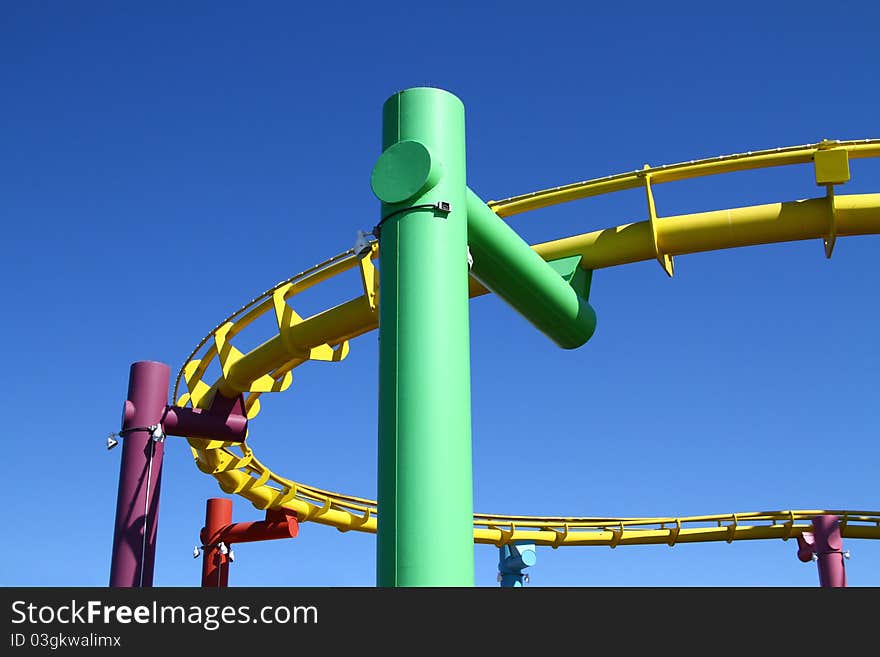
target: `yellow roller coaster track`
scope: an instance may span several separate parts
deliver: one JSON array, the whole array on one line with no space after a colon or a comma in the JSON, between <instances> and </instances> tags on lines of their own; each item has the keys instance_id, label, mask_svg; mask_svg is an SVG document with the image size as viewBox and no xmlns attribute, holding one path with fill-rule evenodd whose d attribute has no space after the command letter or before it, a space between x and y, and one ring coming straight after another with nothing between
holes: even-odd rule
<instances>
[{"instance_id":1,"label":"yellow roller coaster track","mask_svg":"<svg viewBox=\"0 0 880 657\"><path fill-rule=\"evenodd\" d=\"M817 238L824 240L826 256L830 258L837 236L880 234L880 194L838 195L834 187L849 180L849 160L880 156L880 140L834 141L746 153L656 167L561 186L488 203L502 217L624 189L643 188L646 192L647 220L531 246L545 261L580 254L584 269L597 269L656 258L671 277L675 255L742 246ZM243 394L249 418L258 415L262 393L284 391L291 383L293 369L309 360L340 361L347 355L350 340L378 327L378 270L372 263L379 256L376 242L364 255L351 249L275 285L227 317L198 344L178 372L172 397L177 398L181 379L189 389L176 403L207 409L217 391L228 396ZM880 511L791 510L686 517L648 518L542 517L474 514L474 542L499 545L522 539L549 546L658 544L776 538L787 539L809 529L811 518L821 514L838 514L843 537L880 539ZM260 509L287 507L296 512L300 520L332 525L341 531L376 532L377 502L321 489L281 477L259 461L248 445L189 438L198 469L214 476L225 493L242 495ZM812 162L817 184L826 187L826 196L812 199L658 218L652 191L652 185L736 171ZM304 319L287 302L295 295L323 281L357 267L364 290L357 297ZM274 314L279 332L246 354L236 349L230 340L266 313ZM215 358L222 373L211 385L202 380ZM479 283L471 279L470 296L488 293Z\"/></svg>"}]
</instances>

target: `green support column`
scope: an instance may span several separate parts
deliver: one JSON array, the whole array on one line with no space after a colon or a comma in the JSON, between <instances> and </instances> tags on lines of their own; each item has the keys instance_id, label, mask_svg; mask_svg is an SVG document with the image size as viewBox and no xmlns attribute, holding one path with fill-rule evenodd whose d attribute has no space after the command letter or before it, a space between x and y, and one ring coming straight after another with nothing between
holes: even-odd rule
<instances>
[{"instance_id":1,"label":"green support column","mask_svg":"<svg viewBox=\"0 0 880 657\"><path fill-rule=\"evenodd\" d=\"M413 87L389 97L383 108L383 151L370 177L373 190L382 203L380 224L379 403L377 583L380 587L444 586L474 586L473 512L470 389L466 184L464 107L458 98L442 89Z\"/></svg>"}]
</instances>

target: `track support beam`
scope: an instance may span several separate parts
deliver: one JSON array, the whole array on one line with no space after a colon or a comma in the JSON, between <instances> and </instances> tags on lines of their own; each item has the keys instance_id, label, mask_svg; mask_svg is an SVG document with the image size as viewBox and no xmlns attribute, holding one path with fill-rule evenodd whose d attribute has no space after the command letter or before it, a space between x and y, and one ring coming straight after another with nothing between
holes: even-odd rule
<instances>
[{"instance_id":1,"label":"track support beam","mask_svg":"<svg viewBox=\"0 0 880 657\"><path fill-rule=\"evenodd\" d=\"M205 525L199 535L202 542L202 572L201 587L224 588L228 587L229 565L230 561L228 550L221 550L221 541L219 535L224 528L232 524L232 500L224 498L209 498L206 505Z\"/></svg>"},{"instance_id":2,"label":"track support beam","mask_svg":"<svg viewBox=\"0 0 880 657\"><path fill-rule=\"evenodd\" d=\"M379 587L474 586L474 575L467 224L464 106L456 96L437 88L409 88L390 97L383 106L383 152L372 171L371 186L381 203L381 218L376 230L380 244L378 490L377 582Z\"/></svg>"},{"instance_id":3,"label":"track support beam","mask_svg":"<svg viewBox=\"0 0 880 657\"><path fill-rule=\"evenodd\" d=\"M529 577L523 570L536 564L536 548L533 543L517 542L504 545L499 548L499 572L498 579L502 588L509 588L522 587Z\"/></svg>"},{"instance_id":4,"label":"track support beam","mask_svg":"<svg viewBox=\"0 0 880 657\"><path fill-rule=\"evenodd\" d=\"M844 562L845 557L839 521L836 515L826 514L814 518L812 522L812 532L805 532L798 537L798 558L805 563L813 560L817 562L820 587L827 588L846 587L847 583Z\"/></svg>"},{"instance_id":5,"label":"track support beam","mask_svg":"<svg viewBox=\"0 0 880 657\"><path fill-rule=\"evenodd\" d=\"M586 343L594 333L596 325L596 314L586 299L567 283L554 267L546 262L511 228L486 205L475 193L467 189L468 244L473 257L472 276L488 289L501 298L539 330L564 349L574 349Z\"/></svg>"},{"instance_id":6,"label":"track support beam","mask_svg":"<svg viewBox=\"0 0 880 657\"><path fill-rule=\"evenodd\" d=\"M164 446L161 433L154 432L152 428L160 424L166 409L170 372L169 366L161 362L142 361L131 364L127 400L124 407L122 431L123 440L111 561L110 587L151 587L153 582L158 513Z\"/></svg>"},{"instance_id":7,"label":"track support beam","mask_svg":"<svg viewBox=\"0 0 880 657\"><path fill-rule=\"evenodd\" d=\"M152 587L153 579L165 435L173 435L241 442L246 438L247 421L241 396L232 399L216 395L208 411L166 405L171 371L167 364L151 361L139 361L131 365L127 398L123 405L122 428L118 434L112 434L108 442L109 449L117 444L113 437L118 435L123 438L110 573L110 587Z\"/></svg>"}]
</instances>

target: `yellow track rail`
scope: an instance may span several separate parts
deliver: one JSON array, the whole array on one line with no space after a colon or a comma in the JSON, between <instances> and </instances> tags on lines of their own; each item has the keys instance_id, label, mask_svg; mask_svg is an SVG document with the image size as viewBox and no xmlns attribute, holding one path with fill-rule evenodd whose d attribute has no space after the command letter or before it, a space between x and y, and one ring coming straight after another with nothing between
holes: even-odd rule
<instances>
[{"instance_id":1,"label":"yellow track rail","mask_svg":"<svg viewBox=\"0 0 880 657\"><path fill-rule=\"evenodd\" d=\"M662 166L566 185L488 203L502 217L602 194L640 187L646 189L647 220L532 246L546 260L581 254L583 268L596 269L656 258L670 276L675 255L740 246L816 238L824 239L828 258L838 236L880 233L880 194L836 195L834 185L847 181L849 159L880 156L880 140L831 141ZM275 285L234 312L201 341L185 361L176 378L173 395L176 399L182 379L188 390L176 402L206 409L217 392L230 396L243 394L249 418L257 415L263 393L284 391L291 383L292 370L308 360L339 362L346 357L351 339L378 327L378 270L372 265L378 250L376 244L362 257L349 250ZM880 512L833 510L794 510L670 518L632 518L542 517L474 514L474 541L498 546L518 539L551 546L657 544L779 538L785 540L809 529L812 517L826 513L839 515L844 538L880 538ZM198 469L215 477L225 493L242 495L260 509L284 507L296 512L300 520L331 525L342 531L376 532L377 502L334 492L285 479L260 462L248 445L189 438ZM668 217L657 217L651 185L729 172L815 162L817 182L826 184L827 196L814 199ZM363 293L349 301L306 318L300 317L287 302L299 292L356 267L360 271ZM279 333L246 354L231 345L234 337L266 313L274 313ZM222 374L210 385L203 380L211 363L219 363ZM472 279L471 297L487 292Z\"/></svg>"}]
</instances>

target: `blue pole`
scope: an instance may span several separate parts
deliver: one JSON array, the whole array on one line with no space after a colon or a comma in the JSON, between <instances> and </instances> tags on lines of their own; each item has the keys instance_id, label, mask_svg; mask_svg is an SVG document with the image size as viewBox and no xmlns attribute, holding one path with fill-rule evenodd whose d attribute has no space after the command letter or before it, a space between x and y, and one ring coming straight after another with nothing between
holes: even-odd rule
<instances>
[{"instance_id":1,"label":"blue pole","mask_svg":"<svg viewBox=\"0 0 880 657\"><path fill-rule=\"evenodd\" d=\"M536 563L536 549L534 544L518 542L513 544L504 545L499 548L499 579L502 588L521 587L528 576L522 571Z\"/></svg>"}]
</instances>

